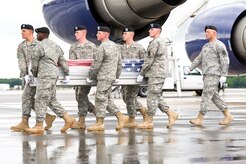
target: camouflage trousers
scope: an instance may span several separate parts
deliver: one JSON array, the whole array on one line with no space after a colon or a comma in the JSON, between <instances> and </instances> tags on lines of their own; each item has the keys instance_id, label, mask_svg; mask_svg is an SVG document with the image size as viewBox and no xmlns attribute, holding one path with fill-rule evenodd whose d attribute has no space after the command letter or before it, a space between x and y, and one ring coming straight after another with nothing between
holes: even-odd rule
<instances>
[{"instance_id":1,"label":"camouflage trousers","mask_svg":"<svg viewBox=\"0 0 246 164\"><path fill-rule=\"evenodd\" d=\"M162 96L162 89L164 85L165 79L166 78L160 78L150 77L148 80L148 85L147 102L148 113L150 116L154 116L156 112L156 109L159 108L162 112L166 112L169 108L164 100Z\"/></svg>"},{"instance_id":2,"label":"camouflage trousers","mask_svg":"<svg viewBox=\"0 0 246 164\"><path fill-rule=\"evenodd\" d=\"M33 109L35 111L34 107L35 101L35 99L36 87L31 87L27 84L26 84L23 89L22 98L22 116L25 117L29 118L31 115L31 110Z\"/></svg>"},{"instance_id":3,"label":"camouflage trousers","mask_svg":"<svg viewBox=\"0 0 246 164\"><path fill-rule=\"evenodd\" d=\"M100 80L97 83L97 89L95 99L95 105L96 113L96 117L104 118L105 116L106 110L110 113L114 115L118 112L119 112L119 110L111 98L112 84L113 83L112 81Z\"/></svg>"},{"instance_id":4,"label":"camouflage trousers","mask_svg":"<svg viewBox=\"0 0 246 164\"><path fill-rule=\"evenodd\" d=\"M38 79L37 82L36 94L35 98L35 102L36 120L39 121L43 121L46 113L47 111L47 107L49 107L57 116L62 117L66 111L65 110L57 100L56 95L56 85L57 79Z\"/></svg>"},{"instance_id":5,"label":"camouflage trousers","mask_svg":"<svg viewBox=\"0 0 246 164\"><path fill-rule=\"evenodd\" d=\"M78 113L79 117L82 117L87 115L88 111L92 112L94 107L94 105L89 101L88 94L90 93L91 87L89 86L78 86L80 87L76 87L75 90L76 100L78 104Z\"/></svg>"},{"instance_id":6,"label":"camouflage trousers","mask_svg":"<svg viewBox=\"0 0 246 164\"><path fill-rule=\"evenodd\" d=\"M139 94L139 88L140 90L139 86L122 86L122 97L124 102L126 103L128 115L131 117L135 117L137 113L137 110L141 109L143 107L141 103L137 100L138 92Z\"/></svg>"},{"instance_id":7,"label":"camouflage trousers","mask_svg":"<svg viewBox=\"0 0 246 164\"><path fill-rule=\"evenodd\" d=\"M210 100L222 111L226 110L227 109L227 105L225 103L221 98L218 92L218 86L220 78L220 76L214 75L204 75L203 80L204 84L203 89L202 98L200 106L200 112L204 114L206 114L208 110L209 106Z\"/></svg>"}]
</instances>

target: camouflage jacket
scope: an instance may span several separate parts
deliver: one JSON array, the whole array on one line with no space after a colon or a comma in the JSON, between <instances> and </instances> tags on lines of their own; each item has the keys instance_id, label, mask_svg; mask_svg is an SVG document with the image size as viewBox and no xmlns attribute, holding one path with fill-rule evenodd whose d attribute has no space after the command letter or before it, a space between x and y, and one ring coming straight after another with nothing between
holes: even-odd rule
<instances>
[{"instance_id":1,"label":"camouflage jacket","mask_svg":"<svg viewBox=\"0 0 246 164\"><path fill-rule=\"evenodd\" d=\"M85 45L84 43L83 45L78 42L72 45L71 46L69 52L69 59L75 60L80 59L94 59L94 58L97 48L95 44L89 41L86 41Z\"/></svg>"},{"instance_id":2,"label":"camouflage jacket","mask_svg":"<svg viewBox=\"0 0 246 164\"><path fill-rule=\"evenodd\" d=\"M58 66L60 66L66 75L69 75L69 69L65 59L63 55L64 54L61 48L54 42L48 39L45 39L39 43L35 50L35 52L33 56L32 57L31 70L34 76L40 78L44 79L47 78L57 78L59 74Z\"/></svg>"},{"instance_id":3,"label":"camouflage jacket","mask_svg":"<svg viewBox=\"0 0 246 164\"><path fill-rule=\"evenodd\" d=\"M123 44L120 49L121 51L121 55L122 59L144 59L146 52L143 46L136 42L134 42L129 46L126 45L128 44Z\"/></svg>"},{"instance_id":4,"label":"camouflage jacket","mask_svg":"<svg viewBox=\"0 0 246 164\"><path fill-rule=\"evenodd\" d=\"M163 38L158 37L158 38L153 39L149 44L147 51L147 54L144 60L144 64L140 74L146 77L158 77L163 78L167 77L168 73L169 64L168 57L167 47L165 42Z\"/></svg>"},{"instance_id":5,"label":"camouflage jacket","mask_svg":"<svg viewBox=\"0 0 246 164\"><path fill-rule=\"evenodd\" d=\"M201 52L200 53L193 62L190 68L190 70L192 70L196 68L197 66L201 64L202 66L202 71L204 75L210 74L209 75L227 76L229 67L229 60L228 53L225 46L221 41L217 40L213 41L215 42L210 42L204 45Z\"/></svg>"},{"instance_id":6,"label":"camouflage jacket","mask_svg":"<svg viewBox=\"0 0 246 164\"><path fill-rule=\"evenodd\" d=\"M38 42L35 38L33 41L34 42L29 43L29 45L26 41L22 41L18 46L17 51L18 64L20 71L20 77L23 77L29 73L27 72L31 70L28 70L29 65L30 67L31 61L31 56L33 55L36 45L37 47Z\"/></svg>"},{"instance_id":7,"label":"camouflage jacket","mask_svg":"<svg viewBox=\"0 0 246 164\"><path fill-rule=\"evenodd\" d=\"M95 58L90 68L89 73L89 77L92 79L102 80L113 81L117 78L119 78L121 71L122 67L121 62L121 56L119 52L119 50L115 43L109 40L107 41L101 43L101 44L98 48L96 53Z\"/></svg>"}]
</instances>

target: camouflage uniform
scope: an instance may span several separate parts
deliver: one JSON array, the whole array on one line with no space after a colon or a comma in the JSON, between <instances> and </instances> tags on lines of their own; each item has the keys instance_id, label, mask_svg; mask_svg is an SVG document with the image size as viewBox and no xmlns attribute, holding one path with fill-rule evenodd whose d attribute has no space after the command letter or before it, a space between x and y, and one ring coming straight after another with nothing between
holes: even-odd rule
<instances>
[{"instance_id":1,"label":"camouflage uniform","mask_svg":"<svg viewBox=\"0 0 246 164\"><path fill-rule=\"evenodd\" d=\"M147 55L145 59L143 67L140 73L143 77L144 76L148 78L148 86L147 101L148 113L150 116L154 116L157 108L158 108L163 112L164 112L169 109L169 108L164 100L162 96L162 89L166 78L168 74L168 62L169 64L167 49L165 41L159 37L154 39L153 39L150 43L147 50Z\"/></svg>"},{"instance_id":2,"label":"camouflage uniform","mask_svg":"<svg viewBox=\"0 0 246 164\"><path fill-rule=\"evenodd\" d=\"M25 80L24 79L25 75L28 75L30 70L29 70L28 66L29 67L31 63L31 57L34 52L35 47L37 46L38 42L37 40L33 40L33 42L29 43L28 43L25 41L21 42L18 47L17 51L17 55L20 72L20 76L23 80L22 81L24 88L23 87L22 102L22 115L25 117L30 117L31 111L32 108L34 111L34 104L35 100L34 98L36 90L36 87L31 87L27 84L25 84Z\"/></svg>"},{"instance_id":3,"label":"camouflage uniform","mask_svg":"<svg viewBox=\"0 0 246 164\"><path fill-rule=\"evenodd\" d=\"M110 96L112 89L112 85L115 79L120 77L121 69L122 68L121 61L121 57L119 52L118 54L118 49L114 42L113 42L109 40L101 43L97 50L94 61L90 68L89 72L89 76L90 78L98 81L97 84L97 88L95 102L96 114L97 112L96 117L100 118L104 118L106 110L107 110L111 113L115 114L115 113L119 112L119 110L114 103Z\"/></svg>"},{"instance_id":4,"label":"camouflage uniform","mask_svg":"<svg viewBox=\"0 0 246 164\"><path fill-rule=\"evenodd\" d=\"M63 51L62 50L57 44L52 41L48 39L44 39L44 40L40 42L36 49L34 54L32 57L32 68L31 70L34 76L37 77L37 87L35 99L36 120L42 122L46 113L47 109L47 106L55 113L60 117L64 115L66 111L62 108L61 104L57 101L56 96L56 84L58 77L59 73L58 69L58 65L62 68L66 76L69 75L69 69L65 59L63 55Z\"/></svg>"},{"instance_id":5,"label":"camouflage uniform","mask_svg":"<svg viewBox=\"0 0 246 164\"><path fill-rule=\"evenodd\" d=\"M227 109L227 106L223 101L220 96L218 92L218 86L220 79L221 76L227 76L228 71L229 67L229 59L227 51L225 46L221 41L217 40L213 41L215 42L210 42L204 45L201 52L198 57L194 60L190 68L190 70L191 70L195 69L198 65L202 64L202 71L204 76L203 79L204 84L202 98L200 110L201 113L205 114L208 110L209 105L209 101L212 100L212 101L222 112Z\"/></svg>"},{"instance_id":6,"label":"camouflage uniform","mask_svg":"<svg viewBox=\"0 0 246 164\"><path fill-rule=\"evenodd\" d=\"M126 103L127 107L128 115L131 117L135 117L136 115L137 110L138 110L144 107L142 105L137 99L137 98L139 91L139 86L130 85L128 86L122 86L122 93L123 101ZM129 47L127 44L122 45L121 48L121 55L122 59L143 59L146 53L145 50L142 45L138 44L137 42L133 42Z\"/></svg>"},{"instance_id":7,"label":"camouflage uniform","mask_svg":"<svg viewBox=\"0 0 246 164\"><path fill-rule=\"evenodd\" d=\"M95 44L89 41L86 41L86 43L82 45L83 44L78 43L78 42L74 44L70 47L69 54L69 59L73 60L82 59L93 59L96 51L96 47ZM76 101L78 102L78 108L79 112L78 113L80 117L85 116L87 115L88 111L92 112L94 108L94 105L90 102L88 98L88 94L90 93L91 87L89 86L80 86L75 88Z\"/></svg>"}]
</instances>

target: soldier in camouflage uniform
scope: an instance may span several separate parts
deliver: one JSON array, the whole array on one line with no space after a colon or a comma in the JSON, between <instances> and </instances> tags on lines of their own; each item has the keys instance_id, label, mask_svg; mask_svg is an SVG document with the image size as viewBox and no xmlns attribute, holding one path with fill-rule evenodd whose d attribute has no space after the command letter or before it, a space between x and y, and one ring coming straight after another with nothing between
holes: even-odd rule
<instances>
[{"instance_id":1,"label":"soldier in camouflage uniform","mask_svg":"<svg viewBox=\"0 0 246 164\"><path fill-rule=\"evenodd\" d=\"M159 108L161 111L166 113L169 119L169 124L168 122L167 127L171 127L175 122L178 118L178 114L172 111L163 99L162 94L162 90L164 83L166 76L167 78L168 72L168 56L166 44L164 40L160 38L161 29L161 25L157 24L152 24L150 25L149 36L154 39L150 42L150 43L147 50L147 55L145 59L143 67L137 79L137 82L141 82L143 80L143 76L147 77L148 79L147 107L148 109L147 114L147 118L142 124L138 125L138 128L149 129L149 128L153 128L153 117L156 113L156 109Z\"/></svg>"},{"instance_id":2,"label":"soldier in camouflage uniform","mask_svg":"<svg viewBox=\"0 0 246 164\"><path fill-rule=\"evenodd\" d=\"M146 110L143 106L137 99L140 87L135 85L130 85L128 86L122 86L122 94L123 100L126 104L129 117L127 122L124 127L127 127L132 128L137 126L137 124L135 120L135 117L137 113L138 110L143 116L145 119L146 113L147 115ZM131 28L125 28L123 31L123 39L125 42L126 43L121 46L121 55L122 59L143 59L146 53L146 52L143 46L133 40L134 36L134 30Z\"/></svg>"},{"instance_id":3,"label":"soldier in camouflage uniform","mask_svg":"<svg viewBox=\"0 0 246 164\"><path fill-rule=\"evenodd\" d=\"M119 110L114 103L110 96L112 88L112 85L115 80L119 78L121 71L122 66L121 63L121 59L119 51L115 43L109 40L110 33L110 29L106 26L99 26L98 28L97 39L102 42L98 49L93 63L90 68L89 73L89 78L86 79L89 84L93 80L97 80L97 88L95 100L95 103L97 122L92 126L86 129L89 131L104 131L104 120L106 109L111 113L115 113L115 114L118 119L118 124L116 130L122 129L127 119Z\"/></svg>"},{"instance_id":4,"label":"soldier in camouflage uniform","mask_svg":"<svg viewBox=\"0 0 246 164\"><path fill-rule=\"evenodd\" d=\"M95 44L91 42L86 39L87 31L86 27L82 26L78 26L74 27L75 37L78 42L72 45L71 46L69 52L69 59L73 60L84 59L93 59L94 55L96 52L97 48ZM87 115L88 111L92 112L96 109L94 109L94 105L89 101L88 94L90 93L91 87L89 86L80 86L75 88L76 102L77 100L78 106L78 110L79 120L75 122L73 126L70 128L77 129L85 129L86 127L85 122L85 118Z\"/></svg>"},{"instance_id":5,"label":"soldier in camouflage uniform","mask_svg":"<svg viewBox=\"0 0 246 164\"><path fill-rule=\"evenodd\" d=\"M58 69L58 65L61 67L65 75L65 82L69 82L69 69L65 59L63 55L63 51L57 44L52 41L48 39L50 33L48 28L44 27L35 30L38 34L37 39L41 41L36 48L31 60L31 70L34 76L37 77L37 84L35 100L36 124L34 127L26 130L27 132L36 134L44 132L43 123L44 117L47 110L47 106L60 117L64 119L65 123L64 127L61 130L61 132L64 132L72 126L76 120L72 117L70 117L66 111L56 99L56 84L58 77L59 73Z\"/></svg>"},{"instance_id":6,"label":"soldier in camouflage uniform","mask_svg":"<svg viewBox=\"0 0 246 164\"><path fill-rule=\"evenodd\" d=\"M222 83L226 81L226 77L228 73L229 67L229 60L228 53L225 46L222 42L217 39L217 28L214 26L205 26L206 37L209 42L203 46L201 53L198 56L193 62L189 69L185 71L188 72L194 69L199 65L202 64L203 80L204 84L202 98L200 107L200 111L197 118L189 121L191 124L199 126L201 125L204 117L208 110L210 100L222 111L224 115L224 119L219 122L220 125L226 125L233 121L233 117L229 111L227 106L220 96L218 92L218 85L221 80Z\"/></svg>"},{"instance_id":7,"label":"soldier in camouflage uniform","mask_svg":"<svg viewBox=\"0 0 246 164\"><path fill-rule=\"evenodd\" d=\"M35 100L34 98L36 91L36 87L30 87L29 85L29 81L33 78L31 73L30 70L31 57L34 52L35 47L37 46L38 42L34 37L33 35L34 29L32 25L27 24L23 24L21 25L21 29L22 39L26 39L20 43L17 50L17 55L19 67L20 71L21 71L20 76L23 80L24 88L23 87L22 102L22 120L18 125L14 126L13 125L10 129L14 131L24 131L29 128L29 124L28 121L31 115L31 109L35 110L34 109L34 104ZM46 120L47 126L51 127L53 122L55 118L56 117L47 113L46 118Z\"/></svg>"}]
</instances>

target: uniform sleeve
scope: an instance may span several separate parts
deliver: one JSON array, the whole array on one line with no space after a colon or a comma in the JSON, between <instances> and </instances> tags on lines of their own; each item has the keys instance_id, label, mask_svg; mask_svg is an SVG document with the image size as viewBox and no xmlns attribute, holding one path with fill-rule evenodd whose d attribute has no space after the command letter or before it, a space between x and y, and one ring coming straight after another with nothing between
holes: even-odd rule
<instances>
[{"instance_id":1,"label":"uniform sleeve","mask_svg":"<svg viewBox=\"0 0 246 164\"><path fill-rule=\"evenodd\" d=\"M122 69L122 63L121 58L121 54L119 51L118 56L118 62L116 75L116 79L118 79L120 76Z\"/></svg>"},{"instance_id":2,"label":"uniform sleeve","mask_svg":"<svg viewBox=\"0 0 246 164\"><path fill-rule=\"evenodd\" d=\"M44 55L44 51L42 47L40 46L36 46L36 47L33 54L31 58L31 72L32 72L34 77L37 77L38 73L38 65L40 60Z\"/></svg>"},{"instance_id":3,"label":"uniform sleeve","mask_svg":"<svg viewBox=\"0 0 246 164\"><path fill-rule=\"evenodd\" d=\"M17 51L18 65L20 72L20 77L23 77L28 74L28 67L26 61L24 52L22 47L19 45L17 49Z\"/></svg>"},{"instance_id":4,"label":"uniform sleeve","mask_svg":"<svg viewBox=\"0 0 246 164\"><path fill-rule=\"evenodd\" d=\"M69 76L69 67L66 60L64 56L64 54L63 50L59 47L58 46L58 51L59 55L58 64L61 68L63 71L65 75L65 76Z\"/></svg>"},{"instance_id":5,"label":"uniform sleeve","mask_svg":"<svg viewBox=\"0 0 246 164\"><path fill-rule=\"evenodd\" d=\"M140 46L139 54L139 58L142 59L144 59L146 55L146 52L143 46Z\"/></svg>"},{"instance_id":6,"label":"uniform sleeve","mask_svg":"<svg viewBox=\"0 0 246 164\"><path fill-rule=\"evenodd\" d=\"M93 62L89 70L89 78L92 79L96 79L97 77L98 72L102 64L104 57L104 53L102 48L100 47L99 47L96 52L95 55L95 57Z\"/></svg>"},{"instance_id":7,"label":"uniform sleeve","mask_svg":"<svg viewBox=\"0 0 246 164\"><path fill-rule=\"evenodd\" d=\"M218 50L218 54L220 59L221 69L221 76L227 76L228 74L230 60L229 59L228 53L225 47L226 46L220 46Z\"/></svg>"},{"instance_id":8,"label":"uniform sleeve","mask_svg":"<svg viewBox=\"0 0 246 164\"><path fill-rule=\"evenodd\" d=\"M69 50L69 59L74 60L78 59L77 58L76 55L74 51L74 47L72 45Z\"/></svg>"},{"instance_id":9,"label":"uniform sleeve","mask_svg":"<svg viewBox=\"0 0 246 164\"><path fill-rule=\"evenodd\" d=\"M200 53L195 59L192 63L190 67L190 69L191 71L195 69L200 63L201 65L202 59L202 53Z\"/></svg>"},{"instance_id":10,"label":"uniform sleeve","mask_svg":"<svg viewBox=\"0 0 246 164\"><path fill-rule=\"evenodd\" d=\"M144 64L141 70L140 74L143 76L145 75L148 70L150 70L150 69L153 64L155 57L155 56L158 51L159 44L157 43L152 43L148 49L147 55L146 56L144 60Z\"/></svg>"}]
</instances>

